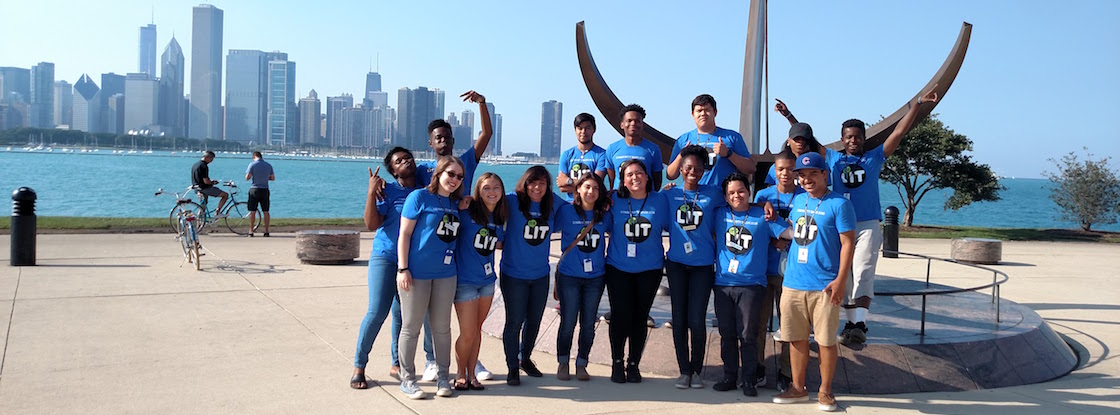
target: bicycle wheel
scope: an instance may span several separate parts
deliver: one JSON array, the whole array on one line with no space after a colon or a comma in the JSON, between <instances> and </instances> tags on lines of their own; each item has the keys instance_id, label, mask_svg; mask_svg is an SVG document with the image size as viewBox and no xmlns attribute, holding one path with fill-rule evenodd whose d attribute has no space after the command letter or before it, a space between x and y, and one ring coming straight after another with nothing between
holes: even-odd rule
<instances>
[{"instance_id":1,"label":"bicycle wheel","mask_svg":"<svg viewBox=\"0 0 1120 415\"><path fill-rule=\"evenodd\" d=\"M240 235L247 235L259 228L262 217L257 217L257 222L250 230L250 222L248 206L248 202L238 202L231 205L229 209L224 212L228 215L224 220L226 226L230 231Z\"/></svg>"},{"instance_id":2,"label":"bicycle wheel","mask_svg":"<svg viewBox=\"0 0 1120 415\"><path fill-rule=\"evenodd\" d=\"M188 262L191 261L191 247L194 245L189 235L189 225L184 225L184 231L178 233L177 239L181 242L181 245L183 252L184 257Z\"/></svg>"},{"instance_id":3,"label":"bicycle wheel","mask_svg":"<svg viewBox=\"0 0 1120 415\"><path fill-rule=\"evenodd\" d=\"M201 206L193 202L186 202L184 203L178 203L169 211L169 220L173 232L180 233L179 218L181 212L192 212L197 217L201 217Z\"/></svg>"}]
</instances>

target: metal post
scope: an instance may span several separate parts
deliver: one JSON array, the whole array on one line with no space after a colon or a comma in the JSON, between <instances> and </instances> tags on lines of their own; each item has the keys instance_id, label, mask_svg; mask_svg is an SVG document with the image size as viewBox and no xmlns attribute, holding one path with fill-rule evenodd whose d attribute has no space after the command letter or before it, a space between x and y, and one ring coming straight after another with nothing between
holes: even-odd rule
<instances>
[{"instance_id":1,"label":"metal post","mask_svg":"<svg viewBox=\"0 0 1120 415\"><path fill-rule=\"evenodd\" d=\"M33 190L27 187L21 187L12 193L13 209L11 216L10 266L36 266L36 248L37 218L34 211L35 202L37 195Z\"/></svg>"},{"instance_id":2,"label":"metal post","mask_svg":"<svg viewBox=\"0 0 1120 415\"><path fill-rule=\"evenodd\" d=\"M927 295L923 293L922 298L922 302L921 323L920 336L924 337L925 333L926 319L926 315Z\"/></svg>"},{"instance_id":3,"label":"metal post","mask_svg":"<svg viewBox=\"0 0 1120 415\"><path fill-rule=\"evenodd\" d=\"M898 258L899 242L899 223L898 221L899 209L893 206L889 206L884 212L883 237L883 258Z\"/></svg>"}]
</instances>

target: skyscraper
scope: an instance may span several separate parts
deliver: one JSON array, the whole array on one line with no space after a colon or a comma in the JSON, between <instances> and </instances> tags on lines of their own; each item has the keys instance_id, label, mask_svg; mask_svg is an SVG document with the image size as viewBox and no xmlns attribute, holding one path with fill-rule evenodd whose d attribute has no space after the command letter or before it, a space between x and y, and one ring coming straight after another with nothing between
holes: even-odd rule
<instances>
[{"instance_id":1,"label":"skyscraper","mask_svg":"<svg viewBox=\"0 0 1120 415\"><path fill-rule=\"evenodd\" d=\"M434 111L432 119L428 121L436 119L444 119L446 114L445 109L445 92L440 89L436 88L432 90L433 92L433 104Z\"/></svg>"},{"instance_id":2,"label":"skyscraper","mask_svg":"<svg viewBox=\"0 0 1120 415\"><path fill-rule=\"evenodd\" d=\"M184 136L184 124L183 115L186 104L184 99L185 67L185 62L182 49L173 36L161 57L161 76L159 80L159 90L158 123L162 126L165 133L171 136L179 137Z\"/></svg>"},{"instance_id":3,"label":"skyscraper","mask_svg":"<svg viewBox=\"0 0 1120 415\"><path fill-rule=\"evenodd\" d=\"M30 103L30 126L34 128L53 128L54 110L53 100L54 96L54 64L47 62L41 62L31 68Z\"/></svg>"},{"instance_id":4,"label":"skyscraper","mask_svg":"<svg viewBox=\"0 0 1120 415\"><path fill-rule=\"evenodd\" d=\"M0 67L0 102L7 102L18 101L26 103L30 101L30 69L11 67Z\"/></svg>"},{"instance_id":5,"label":"skyscraper","mask_svg":"<svg viewBox=\"0 0 1120 415\"><path fill-rule=\"evenodd\" d=\"M341 109L350 108L354 106L353 96L349 94L342 94L341 96L333 97L327 97L326 104L326 127L325 134L327 143L334 147L339 147L341 136Z\"/></svg>"},{"instance_id":6,"label":"skyscraper","mask_svg":"<svg viewBox=\"0 0 1120 415\"><path fill-rule=\"evenodd\" d=\"M191 78L189 132L191 138L204 139L222 139L222 104L221 97L222 75L222 48L224 11L211 5L204 4L193 8Z\"/></svg>"},{"instance_id":7,"label":"skyscraper","mask_svg":"<svg viewBox=\"0 0 1120 415\"><path fill-rule=\"evenodd\" d=\"M158 130L158 103L159 81L145 73L129 73L126 77L125 86L124 131Z\"/></svg>"},{"instance_id":8,"label":"skyscraper","mask_svg":"<svg viewBox=\"0 0 1120 415\"><path fill-rule=\"evenodd\" d=\"M313 88L306 98L299 99L300 129L300 144L317 144L321 143L320 130L321 103L316 92Z\"/></svg>"},{"instance_id":9,"label":"skyscraper","mask_svg":"<svg viewBox=\"0 0 1120 415\"><path fill-rule=\"evenodd\" d=\"M123 118L124 114L124 102L123 95L125 91L125 76L112 73L108 73L101 76L100 106L101 113L100 128L99 132L103 132L119 134L124 132ZM109 102L116 99L117 95L120 95L120 102Z\"/></svg>"},{"instance_id":10,"label":"skyscraper","mask_svg":"<svg viewBox=\"0 0 1120 415\"><path fill-rule=\"evenodd\" d=\"M138 72L147 74L153 78L157 77L156 68L157 32L156 25L152 24L139 27Z\"/></svg>"},{"instance_id":11,"label":"skyscraper","mask_svg":"<svg viewBox=\"0 0 1120 415\"><path fill-rule=\"evenodd\" d=\"M227 54L226 65L225 129L224 138L231 141L262 143L266 139L267 107L267 63L264 52L257 50L238 50L230 49Z\"/></svg>"},{"instance_id":12,"label":"skyscraper","mask_svg":"<svg viewBox=\"0 0 1120 415\"><path fill-rule=\"evenodd\" d=\"M551 100L546 102L542 103L541 122L540 151L539 155L543 158L559 158L560 154L562 129L562 103L555 100Z\"/></svg>"},{"instance_id":13,"label":"skyscraper","mask_svg":"<svg viewBox=\"0 0 1120 415\"><path fill-rule=\"evenodd\" d=\"M53 98L54 112L53 123L56 126L64 125L69 126L72 124L73 90L72 85L64 80L54 82Z\"/></svg>"},{"instance_id":14,"label":"skyscraper","mask_svg":"<svg viewBox=\"0 0 1120 415\"><path fill-rule=\"evenodd\" d=\"M270 145L285 145L299 142L298 133L299 116L296 106L295 92L296 66L295 62L288 61L286 54L274 53L271 60L267 64L267 109L268 141Z\"/></svg>"},{"instance_id":15,"label":"skyscraper","mask_svg":"<svg viewBox=\"0 0 1120 415\"><path fill-rule=\"evenodd\" d=\"M487 147L486 154L495 155L502 155L501 149L502 145L502 135L501 130L500 115L496 113L494 103L487 101L486 105L490 116L493 133L491 140Z\"/></svg>"},{"instance_id":16,"label":"skyscraper","mask_svg":"<svg viewBox=\"0 0 1120 415\"><path fill-rule=\"evenodd\" d=\"M74 130L88 132L101 132L100 123L101 113L100 100L100 89L92 79L87 74L83 74L81 78L74 84L74 90L72 112L73 122L70 129Z\"/></svg>"},{"instance_id":17,"label":"skyscraper","mask_svg":"<svg viewBox=\"0 0 1120 415\"><path fill-rule=\"evenodd\" d=\"M414 90L404 87L398 90L398 109L397 136L395 144L416 151L429 149L427 127L428 123L435 119L444 117L437 115L436 102L436 92L422 86Z\"/></svg>"},{"instance_id":18,"label":"skyscraper","mask_svg":"<svg viewBox=\"0 0 1120 415\"><path fill-rule=\"evenodd\" d=\"M366 77L365 90L365 96L367 99L370 92L381 92L381 75L376 72L369 72Z\"/></svg>"}]
</instances>

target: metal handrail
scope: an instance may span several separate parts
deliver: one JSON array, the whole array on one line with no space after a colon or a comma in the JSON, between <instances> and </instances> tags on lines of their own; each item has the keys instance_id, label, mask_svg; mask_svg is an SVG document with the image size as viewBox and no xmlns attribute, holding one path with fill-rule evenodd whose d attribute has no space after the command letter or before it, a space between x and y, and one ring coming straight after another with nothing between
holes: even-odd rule
<instances>
[{"instance_id":1,"label":"metal handrail","mask_svg":"<svg viewBox=\"0 0 1120 415\"><path fill-rule=\"evenodd\" d=\"M883 250L883 253L899 254L926 259L927 261L925 284L927 289L918 291L904 292L875 292L875 296L913 296L922 295L921 326L919 335L924 337L925 331L927 300L928 295L940 295L982 290L988 288L992 288L992 301L996 307L996 322L1001 323L1000 306L1000 285L1010 280L1009 276L1004 272L991 268L957 260L932 257L924 255L904 252ZM933 260L961 265L992 272L992 283L973 287L930 290L931 266Z\"/></svg>"}]
</instances>

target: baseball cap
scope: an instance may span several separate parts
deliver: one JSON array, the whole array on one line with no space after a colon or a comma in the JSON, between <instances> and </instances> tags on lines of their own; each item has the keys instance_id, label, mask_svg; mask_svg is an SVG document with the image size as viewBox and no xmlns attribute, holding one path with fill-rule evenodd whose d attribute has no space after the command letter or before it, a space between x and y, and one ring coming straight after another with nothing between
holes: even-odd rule
<instances>
[{"instance_id":1,"label":"baseball cap","mask_svg":"<svg viewBox=\"0 0 1120 415\"><path fill-rule=\"evenodd\" d=\"M819 153L811 152L807 152L797 157L795 172L804 169L810 169L829 170L824 159Z\"/></svg>"},{"instance_id":2,"label":"baseball cap","mask_svg":"<svg viewBox=\"0 0 1120 415\"><path fill-rule=\"evenodd\" d=\"M791 126L788 137L792 139L799 137L801 137L812 140L815 140L812 129L810 125L806 123L796 123Z\"/></svg>"}]
</instances>

